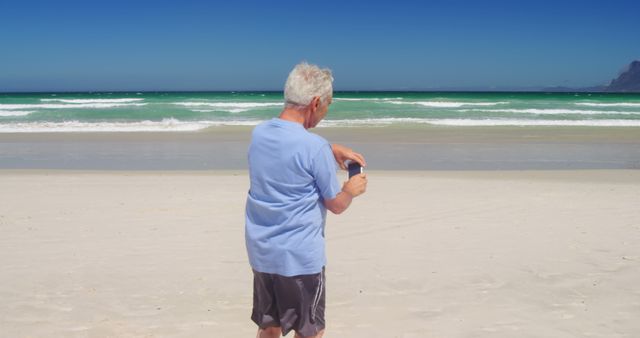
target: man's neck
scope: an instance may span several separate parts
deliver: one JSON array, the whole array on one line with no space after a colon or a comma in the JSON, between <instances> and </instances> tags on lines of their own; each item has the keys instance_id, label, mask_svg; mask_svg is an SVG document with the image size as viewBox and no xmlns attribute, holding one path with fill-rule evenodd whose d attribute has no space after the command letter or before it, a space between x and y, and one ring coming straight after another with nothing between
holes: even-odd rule
<instances>
[{"instance_id":1,"label":"man's neck","mask_svg":"<svg viewBox=\"0 0 640 338\"><path fill-rule=\"evenodd\" d=\"M281 113L279 117L281 119L288 121L302 124L306 129L305 123L305 119L304 114L305 113L298 110L289 108L285 108Z\"/></svg>"}]
</instances>

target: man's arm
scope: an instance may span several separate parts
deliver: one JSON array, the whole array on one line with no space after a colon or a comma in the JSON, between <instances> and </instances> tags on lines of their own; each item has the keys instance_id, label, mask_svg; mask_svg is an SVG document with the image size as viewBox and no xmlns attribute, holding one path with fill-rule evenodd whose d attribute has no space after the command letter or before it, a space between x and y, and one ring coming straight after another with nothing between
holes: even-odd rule
<instances>
[{"instance_id":1,"label":"man's arm","mask_svg":"<svg viewBox=\"0 0 640 338\"><path fill-rule=\"evenodd\" d=\"M362 167L366 167L366 162L364 158L361 154L355 152L350 148L337 144L331 145L332 151L336 161L342 170L347 170L345 163L346 160L350 160L359 163Z\"/></svg>"},{"instance_id":2,"label":"man's arm","mask_svg":"<svg viewBox=\"0 0 640 338\"><path fill-rule=\"evenodd\" d=\"M335 198L330 200L324 200L324 204L326 208L335 214L340 214L346 210L350 205L353 199L366 191L367 179L365 174L360 174L354 176L346 182L344 184L341 192L337 194Z\"/></svg>"}]
</instances>

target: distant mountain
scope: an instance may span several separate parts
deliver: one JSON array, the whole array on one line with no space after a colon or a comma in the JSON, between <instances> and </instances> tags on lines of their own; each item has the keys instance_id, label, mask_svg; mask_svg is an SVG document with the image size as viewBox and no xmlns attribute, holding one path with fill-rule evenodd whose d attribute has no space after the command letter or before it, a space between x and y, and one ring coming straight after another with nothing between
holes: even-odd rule
<instances>
[{"instance_id":1,"label":"distant mountain","mask_svg":"<svg viewBox=\"0 0 640 338\"><path fill-rule=\"evenodd\" d=\"M640 61L636 60L631 63L617 78L612 80L610 84L605 88L605 91L610 92L640 92Z\"/></svg>"},{"instance_id":2,"label":"distant mountain","mask_svg":"<svg viewBox=\"0 0 640 338\"><path fill-rule=\"evenodd\" d=\"M640 60L637 60L630 63L620 74L617 78L612 80L609 85L575 88L558 86L541 88L540 91L551 92L636 92L640 93Z\"/></svg>"},{"instance_id":3,"label":"distant mountain","mask_svg":"<svg viewBox=\"0 0 640 338\"><path fill-rule=\"evenodd\" d=\"M584 87L577 88L569 87L557 86L555 87L546 87L539 89L539 91L548 92L600 92L604 91L608 87L604 86L600 86Z\"/></svg>"}]
</instances>

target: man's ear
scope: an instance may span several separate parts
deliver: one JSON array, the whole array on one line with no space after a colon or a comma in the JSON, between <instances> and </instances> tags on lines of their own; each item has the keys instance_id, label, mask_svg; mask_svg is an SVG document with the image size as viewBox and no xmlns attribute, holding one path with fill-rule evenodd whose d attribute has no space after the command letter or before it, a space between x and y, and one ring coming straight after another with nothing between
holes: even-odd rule
<instances>
[{"instance_id":1,"label":"man's ear","mask_svg":"<svg viewBox=\"0 0 640 338\"><path fill-rule=\"evenodd\" d=\"M320 97L318 96L313 97L311 104L312 103L313 110L314 112L319 108L320 104Z\"/></svg>"},{"instance_id":2,"label":"man's ear","mask_svg":"<svg viewBox=\"0 0 640 338\"><path fill-rule=\"evenodd\" d=\"M306 110L304 114L304 120L303 125L305 129L309 129L311 126L311 119L314 113L312 112L316 109L313 108L313 105L311 105L311 108Z\"/></svg>"}]
</instances>

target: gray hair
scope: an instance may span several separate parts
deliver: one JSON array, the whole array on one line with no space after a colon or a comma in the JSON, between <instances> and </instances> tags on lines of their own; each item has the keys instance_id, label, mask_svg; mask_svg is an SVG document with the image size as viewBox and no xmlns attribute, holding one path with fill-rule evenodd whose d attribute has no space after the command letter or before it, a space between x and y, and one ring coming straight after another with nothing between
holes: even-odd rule
<instances>
[{"instance_id":1,"label":"gray hair","mask_svg":"<svg viewBox=\"0 0 640 338\"><path fill-rule=\"evenodd\" d=\"M315 96L319 96L322 102L327 102L332 96L333 89L332 86L333 79L331 71L328 68L322 69L315 65L309 64L305 62L301 62L295 66L290 73L286 82L284 90L285 106L293 106L297 107L306 106L310 103Z\"/></svg>"}]
</instances>

